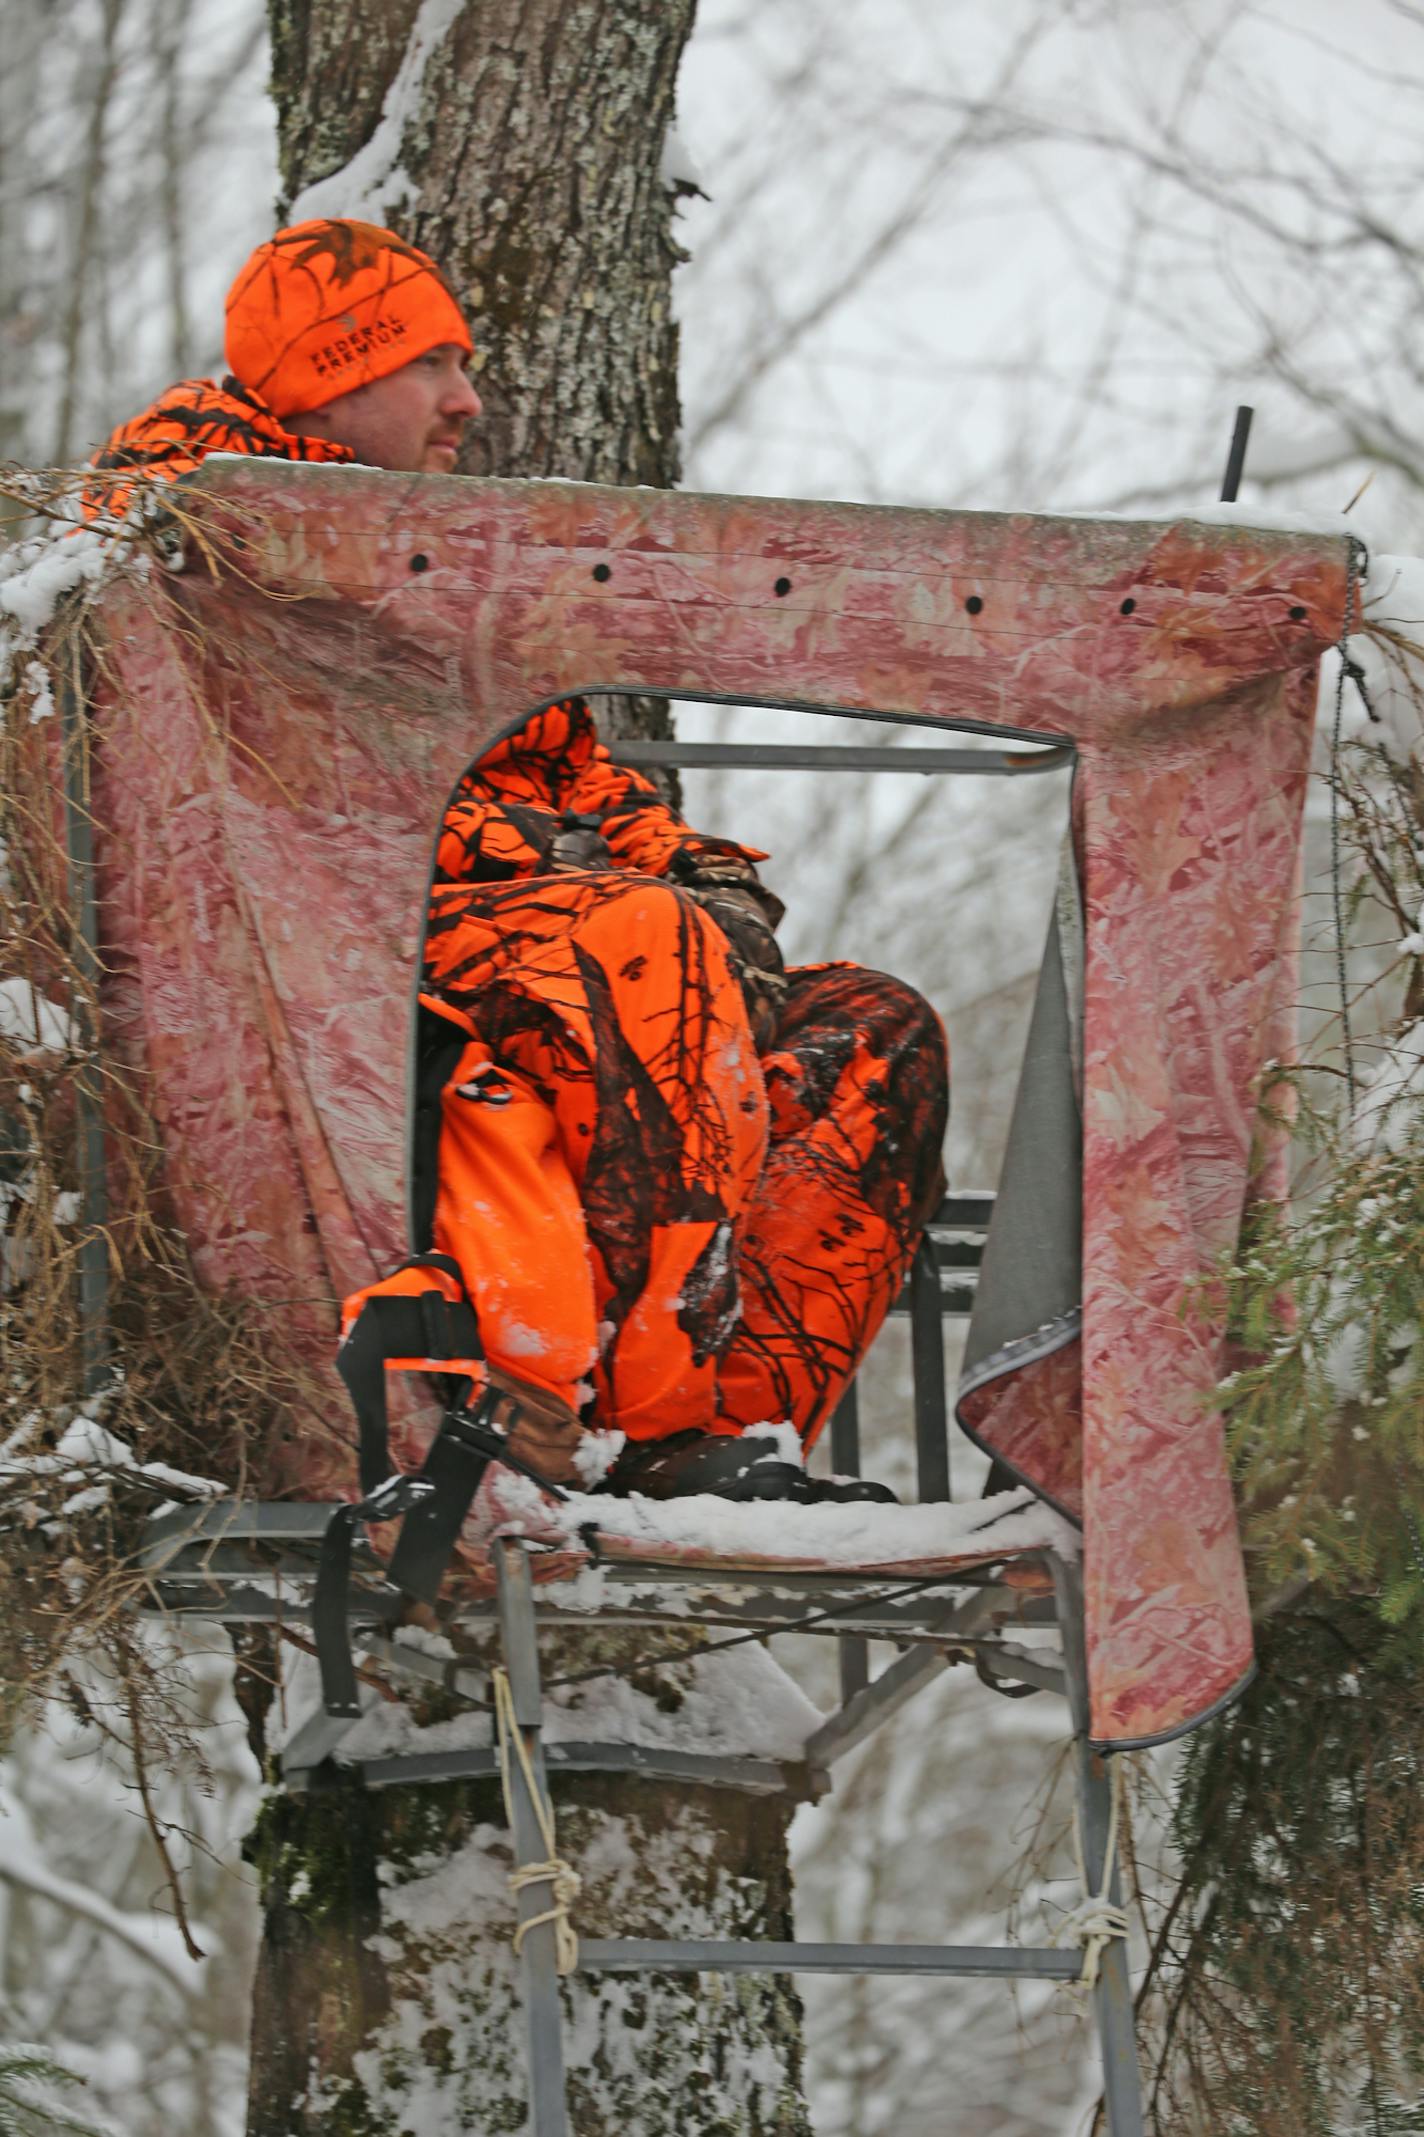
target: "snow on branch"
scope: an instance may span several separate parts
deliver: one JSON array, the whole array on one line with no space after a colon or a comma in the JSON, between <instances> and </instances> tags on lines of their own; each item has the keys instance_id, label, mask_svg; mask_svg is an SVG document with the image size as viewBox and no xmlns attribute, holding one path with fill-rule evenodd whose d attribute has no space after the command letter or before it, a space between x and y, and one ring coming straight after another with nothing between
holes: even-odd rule
<instances>
[{"instance_id":1,"label":"snow on branch","mask_svg":"<svg viewBox=\"0 0 1424 2137\"><path fill-rule=\"evenodd\" d=\"M117 1940L167 1982L187 2002L197 2002L203 1990L203 1970L181 1959L182 1943L178 1927L153 1914L140 1915L121 1910L88 1889L50 1870L39 1858L37 1846L25 1812L13 1798L0 1791L0 1880L57 1906L91 1924L103 1934Z\"/></svg>"},{"instance_id":2,"label":"snow on branch","mask_svg":"<svg viewBox=\"0 0 1424 2137\"><path fill-rule=\"evenodd\" d=\"M417 188L399 160L407 127L420 104L425 74L431 58L462 12L465 0L422 0L399 68L383 102L381 116L371 137L345 166L306 187L292 203L286 220L293 225L318 216L356 216L380 223L409 205Z\"/></svg>"}]
</instances>

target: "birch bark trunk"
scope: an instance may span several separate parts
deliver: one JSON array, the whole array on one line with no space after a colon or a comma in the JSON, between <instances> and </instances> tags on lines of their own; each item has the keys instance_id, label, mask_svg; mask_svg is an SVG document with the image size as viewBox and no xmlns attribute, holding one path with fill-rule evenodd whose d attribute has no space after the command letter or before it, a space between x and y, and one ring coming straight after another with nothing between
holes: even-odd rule
<instances>
[{"instance_id":1,"label":"birch bark trunk","mask_svg":"<svg viewBox=\"0 0 1424 2137\"><path fill-rule=\"evenodd\" d=\"M391 224L441 261L472 322L486 412L467 446L465 472L671 485L678 476L677 331L671 308L674 194L661 173L664 143L695 0L269 0L285 219L341 212ZM270 1799L250 1848L264 1881L265 1929L255 1995L248 2137L489 2137L526 2128L523 2030L512 1958L504 1816L495 1785L475 1782ZM571 2127L592 2137L809 2137L801 2084L801 2008L790 1982L772 1977L578 1977L565 1986ZM585 1877L576 1923L585 1935L789 1936L788 1804L733 1791L561 1775L554 1785L561 1848ZM676 1671L643 1671L634 1694L666 1713L683 1698ZM617 727L654 727L659 708L626 704Z\"/></svg>"}]
</instances>

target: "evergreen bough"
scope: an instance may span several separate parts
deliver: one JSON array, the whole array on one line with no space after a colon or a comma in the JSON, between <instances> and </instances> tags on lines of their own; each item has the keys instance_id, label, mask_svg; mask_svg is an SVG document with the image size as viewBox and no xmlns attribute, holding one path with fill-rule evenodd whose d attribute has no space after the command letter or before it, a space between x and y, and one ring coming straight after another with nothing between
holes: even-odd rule
<instances>
[{"instance_id":1,"label":"evergreen bough","mask_svg":"<svg viewBox=\"0 0 1424 2137\"><path fill-rule=\"evenodd\" d=\"M54 2094L84 2085L85 2081L55 2061L43 2048L28 2044L0 2045L0 2137L51 2137L51 2133L64 2133L64 2137L107 2137L95 2125L74 2118L55 2102Z\"/></svg>"}]
</instances>

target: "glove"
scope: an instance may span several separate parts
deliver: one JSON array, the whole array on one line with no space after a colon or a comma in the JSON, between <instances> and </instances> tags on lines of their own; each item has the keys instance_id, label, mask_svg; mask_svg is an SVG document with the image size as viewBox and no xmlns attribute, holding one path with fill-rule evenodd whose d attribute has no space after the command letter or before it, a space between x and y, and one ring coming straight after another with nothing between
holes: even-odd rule
<instances>
[{"instance_id":1,"label":"glove","mask_svg":"<svg viewBox=\"0 0 1424 2137\"><path fill-rule=\"evenodd\" d=\"M773 932L785 909L779 899L758 881L748 864L721 861L699 867L686 886L689 895L716 923L728 942L734 975L740 983L757 1050L764 1053L773 1046L786 989L784 963Z\"/></svg>"},{"instance_id":2,"label":"glove","mask_svg":"<svg viewBox=\"0 0 1424 2137\"><path fill-rule=\"evenodd\" d=\"M577 1415L556 1398L518 1382L504 1374L490 1374L493 1387L513 1399L501 1409L509 1452L547 1482L563 1486L579 1481L576 1453L585 1437L585 1429Z\"/></svg>"},{"instance_id":3,"label":"glove","mask_svg":"<svg viewBox=\"0 0 1424 2137\"><path fill-rule=\"evenodd\" d=\"M597 820L566 811L549 849L549 863L552 873L610 869L615 865L612 851L597 828Z\"/></svg>"},{"instance_id":4,"label":"glove","mask_svg":"<svg viewBox=\"0 0 1424 2137\"><path fill-rule=\"evenodd\" d=\"M770 923L753 888L741 885L694 887L690 894L698 905L713 918L726 937L736 960L742 968L766 975L784 978L784 964Z\"/></svg>"}]
</instances>

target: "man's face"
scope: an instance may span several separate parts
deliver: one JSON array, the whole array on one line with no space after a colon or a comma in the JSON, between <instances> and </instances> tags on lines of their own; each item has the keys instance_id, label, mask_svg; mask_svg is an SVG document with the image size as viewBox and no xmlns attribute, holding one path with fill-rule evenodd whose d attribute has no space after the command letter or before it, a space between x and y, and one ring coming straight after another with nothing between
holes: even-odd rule
<instances>
[{"instance_id":1,"label":"man's face","mask_svg":"<svg viewBox=\"0 0 1424 2137\"><path fill-rule=\"evenodd\" d=\"M481 413L481 402L467 374L468 354L457 344L441 344L380 379L345 394L289 424L290 429L350 446L359 462L382 469L405 472L452 472L465 424Z\"/></svg>"}]
</instances>

